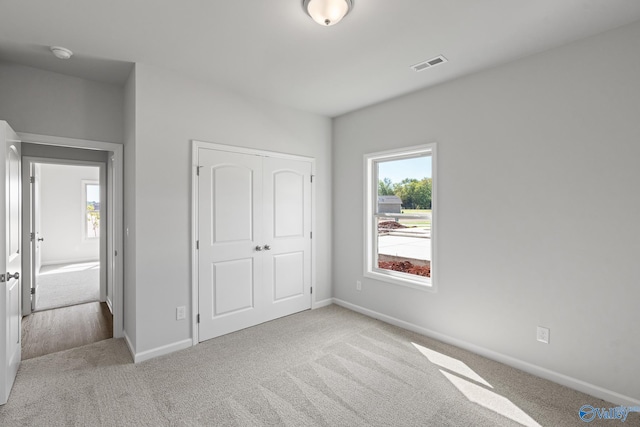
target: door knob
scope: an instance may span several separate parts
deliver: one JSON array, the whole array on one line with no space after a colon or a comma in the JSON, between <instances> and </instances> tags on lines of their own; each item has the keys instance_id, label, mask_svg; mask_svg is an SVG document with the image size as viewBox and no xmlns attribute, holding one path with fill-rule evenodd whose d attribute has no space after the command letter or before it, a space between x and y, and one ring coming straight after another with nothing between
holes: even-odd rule
<instances>
[{"instance_id":1,"label":"door knob","mask_svg":"<svg viewBox=\"0 0 640 427\"><path fill-rule=\"evenodd\" d=\"M268 245L264 245L264 250L269 251L267 250L271 250L271 247Z\"/></svg>"},{"instance_id":2,"label":"door knob","mask_svg":"<svg viewBox=\"0 0 640 427\"><path fill-rule=\"evenodd\" d=\"M256 252L257 251L261 251L263 250L261 246L260 247L259 245L255 247Z\"/></svg>"},{"instance_id":3,"label":"door knob","mask_svg":"<svg viewBox=\"0 0 640 427\"><path fill-rule=\"evenodd\" d=\"M44 241L44 238L38 238L37 241Z\"/></svg>"},{"instance_id":4,"label":"door knob","mask_svg":"<svg viewBox=\"0 0 640 427\"><path fill-rule=\"evenodd\" d=\"M13 275L8 272L7 273L7 280L11 279L12 278L19 279L20 276L19 272L14 273Z\"/></svg>"}]
</instances>

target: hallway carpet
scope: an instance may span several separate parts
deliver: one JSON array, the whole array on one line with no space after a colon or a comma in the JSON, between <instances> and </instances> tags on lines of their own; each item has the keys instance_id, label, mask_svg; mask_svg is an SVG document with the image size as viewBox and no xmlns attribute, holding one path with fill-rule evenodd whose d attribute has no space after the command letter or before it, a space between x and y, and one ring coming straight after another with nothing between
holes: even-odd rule
<instances>
[{"instance_id":1,"label":"hallway carpet","mask_svg":"<svg viewBox=\"0 0 640 427\"><path fill-rule=\"evenodd\" d=\"M99 262L86 262L82 263L63 264L43 266L36 279L37 287L36 298L36 310L38 311L74 305L88 302L99 301L100 297L100 288L99 275L100 271Z\"/></svg>"}]
</instances>

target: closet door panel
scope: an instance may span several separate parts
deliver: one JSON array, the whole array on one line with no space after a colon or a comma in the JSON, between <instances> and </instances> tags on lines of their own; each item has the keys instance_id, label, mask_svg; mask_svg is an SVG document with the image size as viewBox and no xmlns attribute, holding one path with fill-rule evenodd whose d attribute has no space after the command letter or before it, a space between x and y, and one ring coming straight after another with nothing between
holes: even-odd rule
<instances>
[{"instance_id":1,"label":"closet door panel","mask_svg":"<svg viewBox=\"0 0 640 427\"><path fill-rule=\"evenodd\" d=\"M261 323L264 317L265 302L261 290L264 285L261 252L256 250L256 246L261 245L263 221L262 208L262 161L260 157L200 148L198 156L199 171L198 180L198 261L199 311L200 315L199 338L202 341Z\"/></svg>"},{"instance_id":2,"label":"closet door panel","mask_svg":"<svg viewBox=\"0 0 640 427\"><path fill-rule=\"evenodd\" d=\"M311 308L311 177L312 165L308 161L266 157L264 161L264 234L266 243L270 250L264 252L263 262L266 298L267 319L274 319Z\"/></svg>"}]
</instances>

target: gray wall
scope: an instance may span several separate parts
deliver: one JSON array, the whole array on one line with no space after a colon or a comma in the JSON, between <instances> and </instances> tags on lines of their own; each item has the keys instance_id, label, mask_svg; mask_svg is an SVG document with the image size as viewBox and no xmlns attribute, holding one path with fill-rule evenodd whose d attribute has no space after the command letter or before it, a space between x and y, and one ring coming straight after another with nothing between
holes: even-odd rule
<instances>
[{"instance_id":1,"label":"gray wall","mask_svg":"<svg viewBox=\"0 0 640 427\"><path fill-rule=\"evenodd\" d=\"M107 163L109 156L109 152L105 151L73 148L32 143L28 143L22 142L21 155L24 157L36 157L52 159L73 160Z\"/></svg>"},{"instance_id":2,"label":"gray wall","mask_svg":"<svg viewBox=\"0 0 640 427\"><path fill-rule=\"evenodd\" d=\"M123 87L68 76L7 62L0 61L0 119L7 121L16 132L20 132L121 143L123 138Z\"/></svg>"},{"instance_id":3,"label":"gray wall","mask_svg":"<svg viewBox=\"0 0 640 427\"><path fill-rule=\"evenodd\" d=\"M123 261L124 275L123 303L124 307L124 329L132 347L135 347L137 335L136 324L136 276L137 272L136 261L135 228L128 225L135 224L136 212L136 173L135 169L136 155L136 72L134 67L124 87L124 193L123 197L124 211L124 257Z\"/></svg>"},{"instance_id":4,"label":"gray wall","mask_svg":"<svg viewBox=\"0 0 640 427\"><path fill-rule=\"evenodd\" d=\"M640 198L637 187L640 177L640 24L635 24L334 119L334 196L334 296L339 299L418 326L640 400L638 326L640 322L638 272L640 249ZM431 142L438 143L438 264L438 293L431 293L400 287L362 277L363 265L363 157L365 153ZM546 345L536 341L536 325L550 327L551 344ZM363 291L356 291L355 280L363 280Z\"/></svg>"},{"instance_id":5,"label":"gray wall","mask_svg":"<svg viewBox=\"0 0 640 427\"><path fill-rule=\"evenodd\" d=\"M100 257L100 239L89 239L85 236L86 218L83 193L84 189L84 181L91 181L99 183L99 167L50 164L42 163L40 169L41 196L40 205L41 224L40 235L45 239L41 246L41 261L43 265L88 261L98 261Z\"/></svg>"},{"instance_id":6,"label":"gray wall","mask_svg":"<svg viewBox=\"0 0 640 427\"><path fill-rule=\"evenodd\" d=\"M317 195L317 226L314 232L317 248L317 299L331 298L331 194L331 119L260 102L255 99L245 98L224 89L185 78L171 72L143 64L136 64L135 76L135 219L128 218L129 240L135 235L135 256L135 294L136 338L133 343L137 354L192 338L190 320L176 321L176 306L191 306L191 139L315 157L317 161L317 178L314 189ZM131 162L128 154L125 162Z\"/></svg>"}]
</instances>

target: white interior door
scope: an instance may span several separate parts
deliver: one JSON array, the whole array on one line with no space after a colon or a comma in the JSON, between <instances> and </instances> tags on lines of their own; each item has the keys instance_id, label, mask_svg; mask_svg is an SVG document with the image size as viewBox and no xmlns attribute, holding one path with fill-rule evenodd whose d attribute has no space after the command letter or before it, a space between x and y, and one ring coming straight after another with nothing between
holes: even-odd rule
<instances>
[{"instance_id":1,"label":"white interior door","mask_svg":"<svg viewBox=\"0 0 640 427\"><path fill-rule=\"evenodd\" d=\"M200 318L198 337L202 341L287 315L311 308L311 161L277 158L200 148L198 152L198 284L198 307Z\"/></svg>"},{"instance_id":2,"label":"white interior door","mask_svg":"<svg viewBox=\"0 0 640 427\"><path fill-rule=\"evenodd\" d=\"M31 186L31 190L32 232L34 237L31 242L32 246L33 256L31 275L31 284L33 288L33 292L30 290L31 311L37 310L37 300L34 296L39 295L37 291L38 277L41 267L41 248L44 238L41 234L41 213L40 209L41 195L40 186L41 165L37 163L31 163L33 182Z\"/></svg>"},{"instance_id":3,"label":"white interior door","mask_svg":"<svg viewBox=\"0 0 640 427\"><path fill-rule=\"evenodd\" d=\"M33 165L34 169L34 184L33 191L34 195L33 204L34 229L35 255L35 272L37 275L40 271L42 263L41 260L41 253L40 249L44 238L41 234L41 213L40 209L41 199L41 194L40 175L41 165L37 163Z\"/></svg>"},{"instance_id":4,"label":"white interior door","mask_svg":"<svg viewBox=\"0 0 640 427\"><path fill-rule=\"evenodd\" d=\"M266 306L266 321L284 316L311 308L311 162L271 157L265 157L263 164L263 180L264 240L270 249L264 252L263 272Z\"/></svg>"},{"instance_id":5,"label":"white interior door","mask_svg":"<svg viewBox=\"0 0 640 427\"><path fill-rule=\"evenodd\" d=\"M262 248L262 221L261 200L262 194L261 157L201 149L199 153L199 184L198 207L199 229L199 311L200 315L199 338L202 341L260 323L263 316L264 305L259 293L262 286L262 253L255 248Z\"/></svg>"},{"instance_id":6,"label":"white interior door","mask_svg":"<svg viewBox=\"0 0 640 427\"><path fill-rule=\"evenodd\" d=\"M116 215L114 207L114 190L116 186L115 175L114 155L109 155L109 158L107 166L107 198L108 219L107 226L108 238L106 239L107 249L107 265L105 269L107 278L106 301L110 309L113 311L114 278L116 274L116 269L115 256L110 256L110 254L115 254L116 252L114 245L116 238L114 227L110 225L114 222L109 218L115 218Z\"/></svg>"},{"instance_id":7,"label":"white interior door","mask_svg":"<svg viewBox=\"0 0 640 427\"><path fill-rule=\"evenodd\" d=\"M5 122L0 127L2 132L3 146L1 163L5 178L4 194L5 208L1 209L0 222L4 223L0 237L5 238L0 263L0 284L4 288L0 293L0 350L0 359L2 375L0 375L0 405L7 402L21 359L21 290L20 283L21 261L20 257L21 215L21 209L20 144L16 135Z\"/></svg>"}]
</instances>

